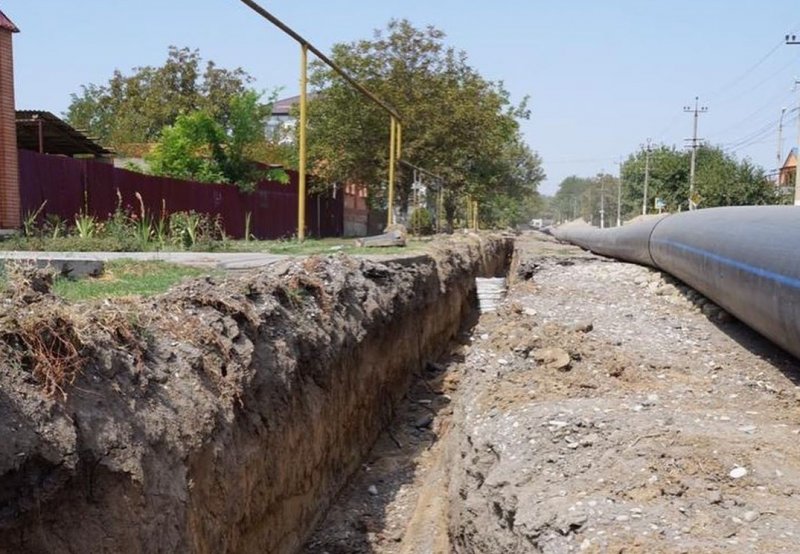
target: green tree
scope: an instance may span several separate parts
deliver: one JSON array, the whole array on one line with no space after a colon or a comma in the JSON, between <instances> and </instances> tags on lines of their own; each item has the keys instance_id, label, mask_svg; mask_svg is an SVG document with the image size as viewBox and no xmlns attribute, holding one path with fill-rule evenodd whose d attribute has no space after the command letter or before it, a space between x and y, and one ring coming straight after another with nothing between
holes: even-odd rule
<instances>
[{"instance_id":1,"label":"green tree","mask_svg":"<svg viewBox=\"0 0 800 554\"><path fill-rule=\"evenodd\" d=\"M246 191L252 191L259 180L266 178L288 183L288 176L284 171L275 169L266 170L252 161L250 151L259 147L264 141L266 120L271 112L271 103L261 104L262 95L254 91L247 91L231 97L229 106L224 107L227 116L221 124L209 110L198 110L186 115L179 115L174 125L164 127L153 150L146 158L153 174L183 179L216 183L231 183Z\"/></svg>"},{"instance_id":2,"label":"green tree","mask_svg":"<svg viewBox=\"0 0 800 554\"><path fill-rule=\"evenodd\" d=\"M90 84L81 87L80 93L71 95L71 102L65 115L66 120L76 128L84 129L104 143L116 146L133 143L147 143L157 139L163 128L175 124L179 116L203 110L222 125L226 125L231 113L232 99L245 91L252 78L241 68L231 70L219 68L210 60L202 68L202 60L198 51L170 46L165 64L158 67L147 66L134 68L133 73L127 76L117 69L105 85Z\"/></svg>"},{"instance_id":3,"label":"green tree","mask_svg":"<svg viewBox=\"0 0 800 554\"><path fill-rule=\"evenodd\" d=\"M519 140L518 118L528 117L526 104L513 105L502 84L487 81L468 65L465 54L444 45L444 32L432 27L417 29L407 20L392 20L385 31L376 31L374 39L334 45L331 58L378 96L395 108L403 117L403 158L443 177L446 183L445 206L451 224L466 192L482 200L492 196L503 172L513 169L505 160ZM371 201L383 204L388 163L389 117L380 109L362 96L326 66L317 63L312 66L311 83L316 93L309 105L309 157L312 171L326 182L356 181L370 186ZM397 185L398 205L407 210L411 184L411 171L400 172ZM527 190L519 187L514 191L534 190L543 176L540 170L526 182ZM529 152L526 163L536 165L540 160Z\"/></svg>"},{"instance_id":4,"label":"green tree","mask_svg":"<svg viewBox=\"0 0 800 554\"><path fill-rule=\"evenodd\" d=\"M566 178L559 184L558 190L554 196L551 203L551 208L559 221L563 221L575 219L582 216L583 210L583 200L586 192L593 182L588 178L582 178L574 175Z\"/></svg>"},{"instance_id":5,"label":"green tree","mask_svg":"<svg viewBox=\"0 0 800 554\"><path fill-rule=\"evenodd\" d=\"M747 160L740 161L717 147L704 146L697 151L695 189L699 197L699 207L765 204L778 203L776 190L766 177L764 171ZM690 154L660 144L651 153L648 193L648 213L655 212L654 202L656 197L664 201L667 211L687 210L688 206L690 163ZM645 151L639 151L629 156L622 169L624 196L629 215L640 213L643 194L645 167Z\"/></svg>"},{"instance_id":6,"label":"green tree","mask_svg":"<svg viewBox=\"0 0 800 554\"><path fill-rule=\"evenodd\" d=\"M615 225L617 217L617 202L619 181L617 177L604 173L600 173L592 178L584 178L576 176L569 176L563 180L551 203L551 208L559 221L564 221L581 218L595 225L599 226L601 222L601 210L605 211L603 217L606 228Z\"/></svg>"}]
</instances>

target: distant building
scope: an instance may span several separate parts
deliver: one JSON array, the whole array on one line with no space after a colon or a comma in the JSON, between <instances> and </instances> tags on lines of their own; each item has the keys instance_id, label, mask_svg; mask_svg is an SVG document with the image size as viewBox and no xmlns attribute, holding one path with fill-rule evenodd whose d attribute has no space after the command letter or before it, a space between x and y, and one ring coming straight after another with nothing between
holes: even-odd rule
<instances>
[{"instance_id":1,"label":"distant building","mask_svg":"<svg viewBox=\"0 0 800 554\"><path fill-rule=\"evenodd\" d=\"M267 138L281 144L289 144L294 142L294 130L296 122L296 118L292 113L293 108L299 104L300 96L294 96L278 100L272 105L272 113L266 124Z\"/></svg>"},{"instance_id":2,"label":"distant building","mask_svg":"<svg viewBox=\"0 0 800 554\"><path fill-rule=\"evenodd\" d=\"M10 19L0 11L0 229L15 229L21 226L21 210L15 113L14 76L13 65L12 35L20 31Z\"/></svg>"},{"instance_id":3,"label":"distant building","mask_svg":"<svg viewBox=\"0 0 800 554\"><path fill-rule=\"evenodd\" d=\"M367 200L368 192L366 186L353 183L347 183L342 186L332 185L335 195L337 190L344 193L344 236L365 236L368 231L369 210ZM267 120L267 138L279 144L293 144L295 140L295 130L297 118L293 112L297 109L300 101L300 95L277 100L273 105L271 117ZM313 98L315 94L309 94L309 100Z\"/></svg>"},{"instance_id":4,"label":"distant building","mask_svg":"<svg viewBox=\"0 0 800 554\"><path fill-rule=\"evenodd\" d=\"M779 171L778 178L778 186L781 194L789 195L794 193L795 176L797 165L797 148L792 148L785 160Z\"/></svg>"}]
</instances>

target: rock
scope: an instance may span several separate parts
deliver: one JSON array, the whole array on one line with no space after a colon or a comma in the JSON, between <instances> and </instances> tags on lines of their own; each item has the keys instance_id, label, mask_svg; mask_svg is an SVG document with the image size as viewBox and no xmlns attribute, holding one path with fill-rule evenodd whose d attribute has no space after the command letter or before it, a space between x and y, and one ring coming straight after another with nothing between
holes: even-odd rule
<instances>
[{"instance_id":1,"label":"rock","mask_svg":"<svg viewBox=\"0 0 800 554\"><path fill-rule=\"evenodd\" d=\"M586 333L590 333L593 329L593 322L589 321L587 322L579 322L571 326L570 330L573 332Z\"/></svg>"},{"instance_id":2,"label":"rock","mask_svg":"<svg viewBox=\"0 0 800 554\"><path fill-rule=\"evenodd\" d=\"M433 421L433 417L431 414L427 414L417 419L414 426L419 429L428 428L432 425Z\"/></svg>"},{"instance_id":3,"label":"rock","mask_svg":"<svg viewBox=\"0 0 800 554\"><path fill-rule=\"evenodd\" d=\"M734 320L733 316L726 311L722 309L720 309L716 316L716 320L721 323L728 323Z\"/></svg>"},{"instance_id":4,"label":"rock","mask_svg":"<svg viewBox=\"0 0 800 554\"><path fill-rule=\"evenodd\" d=\"M748 511L743 514L742 519L746 522L751 523L753 522L760 517L760 513L755 511L750 510L752 511Z\"/></svg>"},{"instance_id":5,"label":"rock","mask_svg":"<svg viewBox=\"0 0 800 554\"><path fill-rule=\"evenodd\" d=\"M739 479L747 475L748 474L748 470L746 468L742 467L736 467L730 471L729 476L733 479Z\"/></svg>"},{"instance_id":6,"label":"rock","mask_svg":"<svg viewBox=\"0 0 800 554\"><path fill-rule=\"evenodd\" d=\"M376 486L374 485L370 485L368 488L368 493L373 496L377 496L378 495L378 491Z\"/></svg>"},{"instance_id":7,"label":"rock","mask_svg":"<svg viewBox=\"0 0 800 554\"><path fill-rule=\"evenodd\" d=\"M659 398L658 395L654 394L649 394L644 402L642 402L642 405L646 407L650 407L655 406L658 402Z\"/></svg>"},{"instance_id":8,"label":"rock","mask_svg":"<svg viewBox=\"0 0 800 554\"><path fill-rule=\"evenodd\" d=\"M356 239L355 244L358 247L381 247L406 246L406 236L405 229L401 226L391 226L396 228L388 229L385 234Z\"/></svg>"},{"instance_id":9,"label":"rock","mask_svg":"<svg viewBox=\"0 0 800 554\"><path fill-rule=\"evenodd\" d=\"M524 312L525 315L530 316L536 316L538 312L535 309L531 308L525 308L523 312Z\"/></svg>"},{"instance_id":10,"label":"rock","mask_svg":"<svg viewBox=\"0 0 800 554\"><path fill-rule=\"evenodd\" d=\"M661 286L660 286L655 290L655 294L659 296L667 296L675 292L675 289L672 285L666 284Z\"/></svg>"},{"instance_id":11,"label":"rock","mask_svg":"<svg viewBox=\"0 0 800 554\"><path fill-rule=\"evenodd\" d=\"M588 515L582 511L572 511L574 512L569 512L562 517L559 523L559 530L565 535L578 530L586 524L588 520Z\"/></svg>"},{"instance_id":12,"label":"rock","mask_svg":"<svg viewBox=\"0 0 800 554\"><path fill-rule=\"evenodd\" d=\"M720 504L722 501L722 495L721 491L717 490L715 490L710 492L708 498L710 503L713 504Z\"/></svg>"},{"instance_id":13,"label":"rock","mask_svg":"<svg viewBox=\"0 0 800 554\"><path fill-rule=\"evenodd\" d=\"M571 356L566 350L559 348L543 348L535 351L534 358L545 365L552 368L565 371L569 369L571 362Z\"/></svg>"},{"instance_id":14,"label":"rock","mask_svg":"<svg viewBox=\"0 0 800 554\"><path fill-rule=\"evenodd\" d=\"M426 370L431 373L442 373L444 372L446 368L440 364L433 362L429 361L427 362L426 363Z\"/></svg>"}]
</instances>

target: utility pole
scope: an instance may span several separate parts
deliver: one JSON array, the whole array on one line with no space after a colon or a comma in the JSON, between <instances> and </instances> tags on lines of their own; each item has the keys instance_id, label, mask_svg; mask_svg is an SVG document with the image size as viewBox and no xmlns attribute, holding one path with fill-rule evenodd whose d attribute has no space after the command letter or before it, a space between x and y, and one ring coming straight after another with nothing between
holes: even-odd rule
<instances>
[{"instance_id":1,"label":"utility pole","mask_svg":"<svg viewBox=\"0 0 800 554\"><path fill-rule=\"evenodd\" d=\"M644 187L643 196L642 211L642 215L646 215L647 213L648 192L649 180L650 165L651 143L651 139L647 137L647 144L645 150L645 166Z\"/></svg>"},{"instance_id":2,"label":"utility pole","mask_svg":"<svg viewBox=\"0 0 800 554\"><path fill-rule=\"evenodd\" d=\"M800 206L800 170L798 160L800 157L800 113L798 113L798 147L796 151L795 161L795 183L794 206ZM786 34L785 39L786 45L798 45L800 42L794 34L790 35ZM795 80L795 90L799 81ZM800 110L800 103L797 108Z\"/></svg>"},{"instance_id":3,"label":"utility pole","mask_svg":"<svg viewBox=\"0 0 800 554\"><path fill-rule=\"evenodd\" d=\"M604 196L605 198L604 189L604 180L601 180L601 184L600 207L600 226L603 230L605 226L604 218L605 208Z\"/></svg>"},{"instance_id":4,"label":"utility pole","mask_svg":"<svg viewBox=\"0 0 800 554\"><path fill-rule=\"evenodd\" d=\"M693 113L693 135L691 139L685 139L691 142L691 162L690 171L689 204L689 210L693 210L697 207L694 201L694 188L696 164L696 154L702 139L698 139L697 135L699 114L708 112L708 107L699 107L699 97L695 97L695 105L693 109L689 106L684 106L684 112Z\"/></svg>"},{"instance_id":5,"label":"utility pole","mask_svg":"<svg viewBox=\"0 0 800 554\"><path fill-rule=\"evenodd\" d=\"M621 226L621 198L622 176L622 170L623 162L621 157L618 163L619 169L619 173L617 191L617 215L616 226L619 227Z\"/></svg>"},{"instance_id":6,"label":"utility pole","mask_svg":"<svg viewBox=\"0 0 800 554\"><path fill-rule=\"evenodd\" d=\"M788 108L782 106L780 115L778 131L777 156L776 155L778 174L778 181L780 176L780 170L782 163L782 145L783 139L782 135L783 131L783 118Z\"/></svg>"},{"instance_id":7,"label":"utility pole","mask_svg":"<svg viewBox=\"0 0 800 554\"><path fill-rule=\"evenodd\" d=\"M800 206L800 163L797 162L800 160L800 146L795 151L795 181L794 204L796 206ZM798 108L798 135L797 144L800 145L800 101L799 99ZM795 89L800 90L797 85L800 84L800 81L795 80Z\"/></svg>"}]
</instances>

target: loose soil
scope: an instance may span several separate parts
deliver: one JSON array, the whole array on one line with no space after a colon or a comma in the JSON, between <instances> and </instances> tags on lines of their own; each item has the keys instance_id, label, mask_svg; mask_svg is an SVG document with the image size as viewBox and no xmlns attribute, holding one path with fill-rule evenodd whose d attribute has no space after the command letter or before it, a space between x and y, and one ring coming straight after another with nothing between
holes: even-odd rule
<instances>
[{"instance_id":1,"label":"loose soil","mask_svg":"<svg viewBox=\"0 0 800 554\"><path fill-rule=\"evenodd\" d=\"M336 502L304 551L314 553L373 552L377 553L622 552L797 552L800 548L800 443L800 396L798 362L687 287L656 270L597 257L539 234L519 238L513 287L499 312L484 315L441 362L420 375L393 423Z\"/></svg>"}]
</instances>

